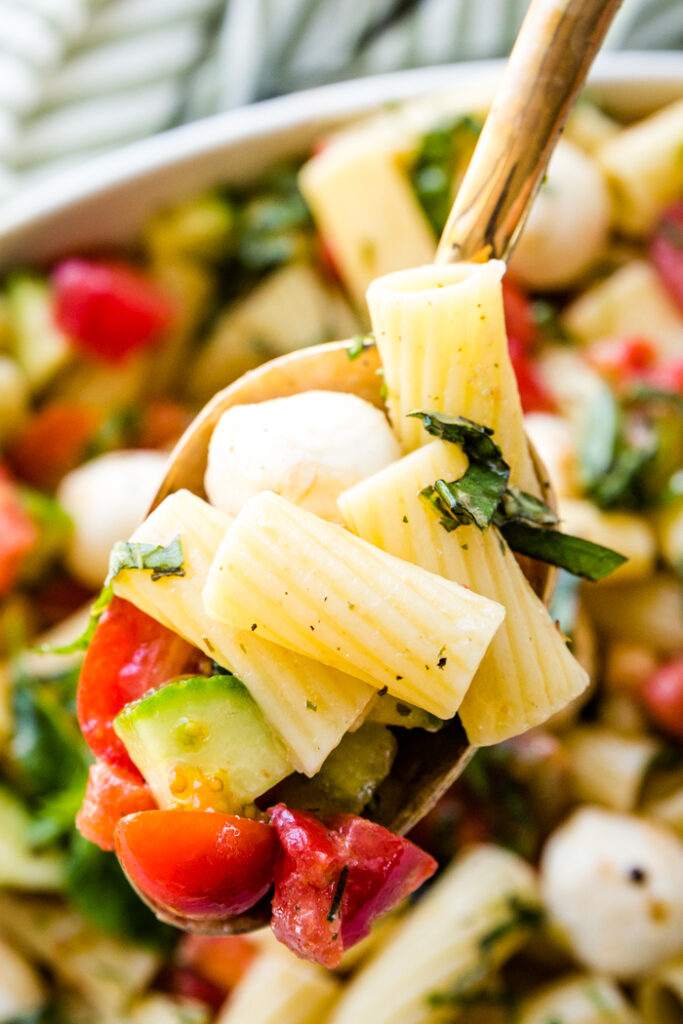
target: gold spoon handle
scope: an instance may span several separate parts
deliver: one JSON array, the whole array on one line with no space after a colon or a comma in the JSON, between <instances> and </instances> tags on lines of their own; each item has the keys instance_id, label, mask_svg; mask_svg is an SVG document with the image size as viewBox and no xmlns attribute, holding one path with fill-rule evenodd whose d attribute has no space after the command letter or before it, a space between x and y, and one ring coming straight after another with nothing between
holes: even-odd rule
<instances>
[{"instance_id":1,"label":"gold spoon handle","mask_svg":"<svg viewBox=\"0 0 683 1024\"><path fill-rule=\"evenodd\" d=\"M435 257L436 264L464 260L509 259L544 174L549 159L572 104L585 79L593 59L622 0L533 0L518 36L467 171L457 195Z\"/></svg>"}]
</instances>

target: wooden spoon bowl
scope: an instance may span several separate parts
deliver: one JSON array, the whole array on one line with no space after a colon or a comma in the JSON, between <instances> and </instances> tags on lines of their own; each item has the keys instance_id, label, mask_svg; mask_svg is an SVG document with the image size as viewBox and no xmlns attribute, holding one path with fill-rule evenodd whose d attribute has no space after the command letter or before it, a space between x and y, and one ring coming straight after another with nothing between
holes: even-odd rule
<instances>
[{"instance_id":1,"label":"wooden spoon bowl","mask_svg":"<svg viewBox=\"0 0 683 1024\"><path fill-rule=\"evenodd\" d=\"M509 259L567 115L621 0L533 0L436 253L436 261ZM169 468L151 508L175 491L184 487L205 498L203 482L211 434L222 413L231 406L259 402L315 389L354 393L383 409L379 356L375 346L369 346L355 359L350 359L345 341L292 352L247 373L213 397L191 424L172 452ZM392 772L378 790L373 801L373 819L398 833L405 833L430 810L463 771L474 752L457 717L434 734L421 730L403 730ZM139 893L161 919L184 930L212 934L237 934L267 924L271 915L267 897L247 914L224 920L200 920L176 916ZM522 557L518 560L535 591L549 606L557 574L551 567ZM555 503L544 467L532 449L540 496L551 506Z\"/></svg>"}]
</instances>

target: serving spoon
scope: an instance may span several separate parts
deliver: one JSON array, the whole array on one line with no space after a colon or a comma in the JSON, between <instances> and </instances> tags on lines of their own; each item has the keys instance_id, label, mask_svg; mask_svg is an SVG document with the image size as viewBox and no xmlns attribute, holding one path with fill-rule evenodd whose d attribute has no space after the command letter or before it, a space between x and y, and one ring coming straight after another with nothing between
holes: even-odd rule
<instances>
[{"instance_id":1,"label":"serving spoon","mask_svg":"<svg viewBox=\"0 0 683 1024\"><path fill-rule=\"evenodd\" d=\"M509 260L573 102L622 0L532 0L436 251L435 262ZM357 359L349 360L347 342L336 342L288 353L249 372L215 395L202 409L176 445L165 476L151 506L152 510L168 495L183 487L205 498L204 479L210 437L221 415L231 406L256 403L309 390L349 391L382 408L379 355L374 345L366 347ZM404 729L390 776L381 784L375 795L373 819L397 833L405 833L430 810L462 772L476 750L469 742L457 717L435 733ZM177 916L138 891L160 919L185 930L210 934L237 934L268 924L271 907L267 897L244 915L215 921ZM550 605L558 571L540 562L519 558L525 573L537 593ZM531 448L541 498L554 506L554 498L541 462Z\"/></svg>"}]
</instances>

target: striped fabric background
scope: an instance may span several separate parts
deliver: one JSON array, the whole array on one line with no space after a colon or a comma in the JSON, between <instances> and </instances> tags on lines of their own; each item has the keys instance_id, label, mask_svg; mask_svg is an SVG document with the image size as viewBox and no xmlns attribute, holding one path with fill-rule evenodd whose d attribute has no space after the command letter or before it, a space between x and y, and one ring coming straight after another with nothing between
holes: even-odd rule
<instances>
[{"instance_id":1,"label":"striped fabric background","mask_svg":"<svg viewBox=\"0 0 683 1024\"><path fill-rule=\"evenodd\" d=\"M341 0L0 0L0 193L10 193L16 186L76 161L191 118L315 84L406 67L501 55L509 51L529 0ZM612 48L683 48L683 0L625 0L606 44Z\"/></svg>"}]
</instances>

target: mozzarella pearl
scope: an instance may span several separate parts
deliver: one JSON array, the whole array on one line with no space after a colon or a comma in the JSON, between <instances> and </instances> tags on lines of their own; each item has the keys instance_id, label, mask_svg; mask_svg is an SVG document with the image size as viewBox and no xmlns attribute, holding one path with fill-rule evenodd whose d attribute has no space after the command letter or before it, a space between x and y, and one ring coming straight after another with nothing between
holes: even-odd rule
<instances>
[{"instance_id":1,"label":"mozzarella pearl","mask_svg":"<svg viewBox=\"0 0 683 1024\"><path fill-rule=\"evenodd\" d=\"M235 516L250 498L265 490L271 490L326 520L343 523L336 501L341 492L400 458L401 451L383 412L352 393L309 391L256 404L236 406L223 413L211 437L204 487L211 503Z\"/></svg>"},{"instance_id":2,"label":"mozzarella pearl","mask_svg":"<svg viewBox=\"0 0 683 1024\"><path fill-rule=\"evenodd\" d=\"M593 807L584 807L575 812L549 839L543 852L541 866L542 893L551 924L573 954L585 967L628 980L644 975L666 959L683 952L683 841L664 827L637 817Z\"/></svg>"},{"instance_id":3,"label":"mozzarella pearl","mask_svg":"<svg viewBox=\"0 0 683 1024\"><path fill-rule=\"evenodd\" d=\"M561 141L556 148L549 165L546 179L535 200L510 264L510 271L515 278L528 287L542 290L566 287L576 280L603 252L608 235L610 216L610 201L607 187L598 164L568 141Z\"/></svg>"}]
</instances>

